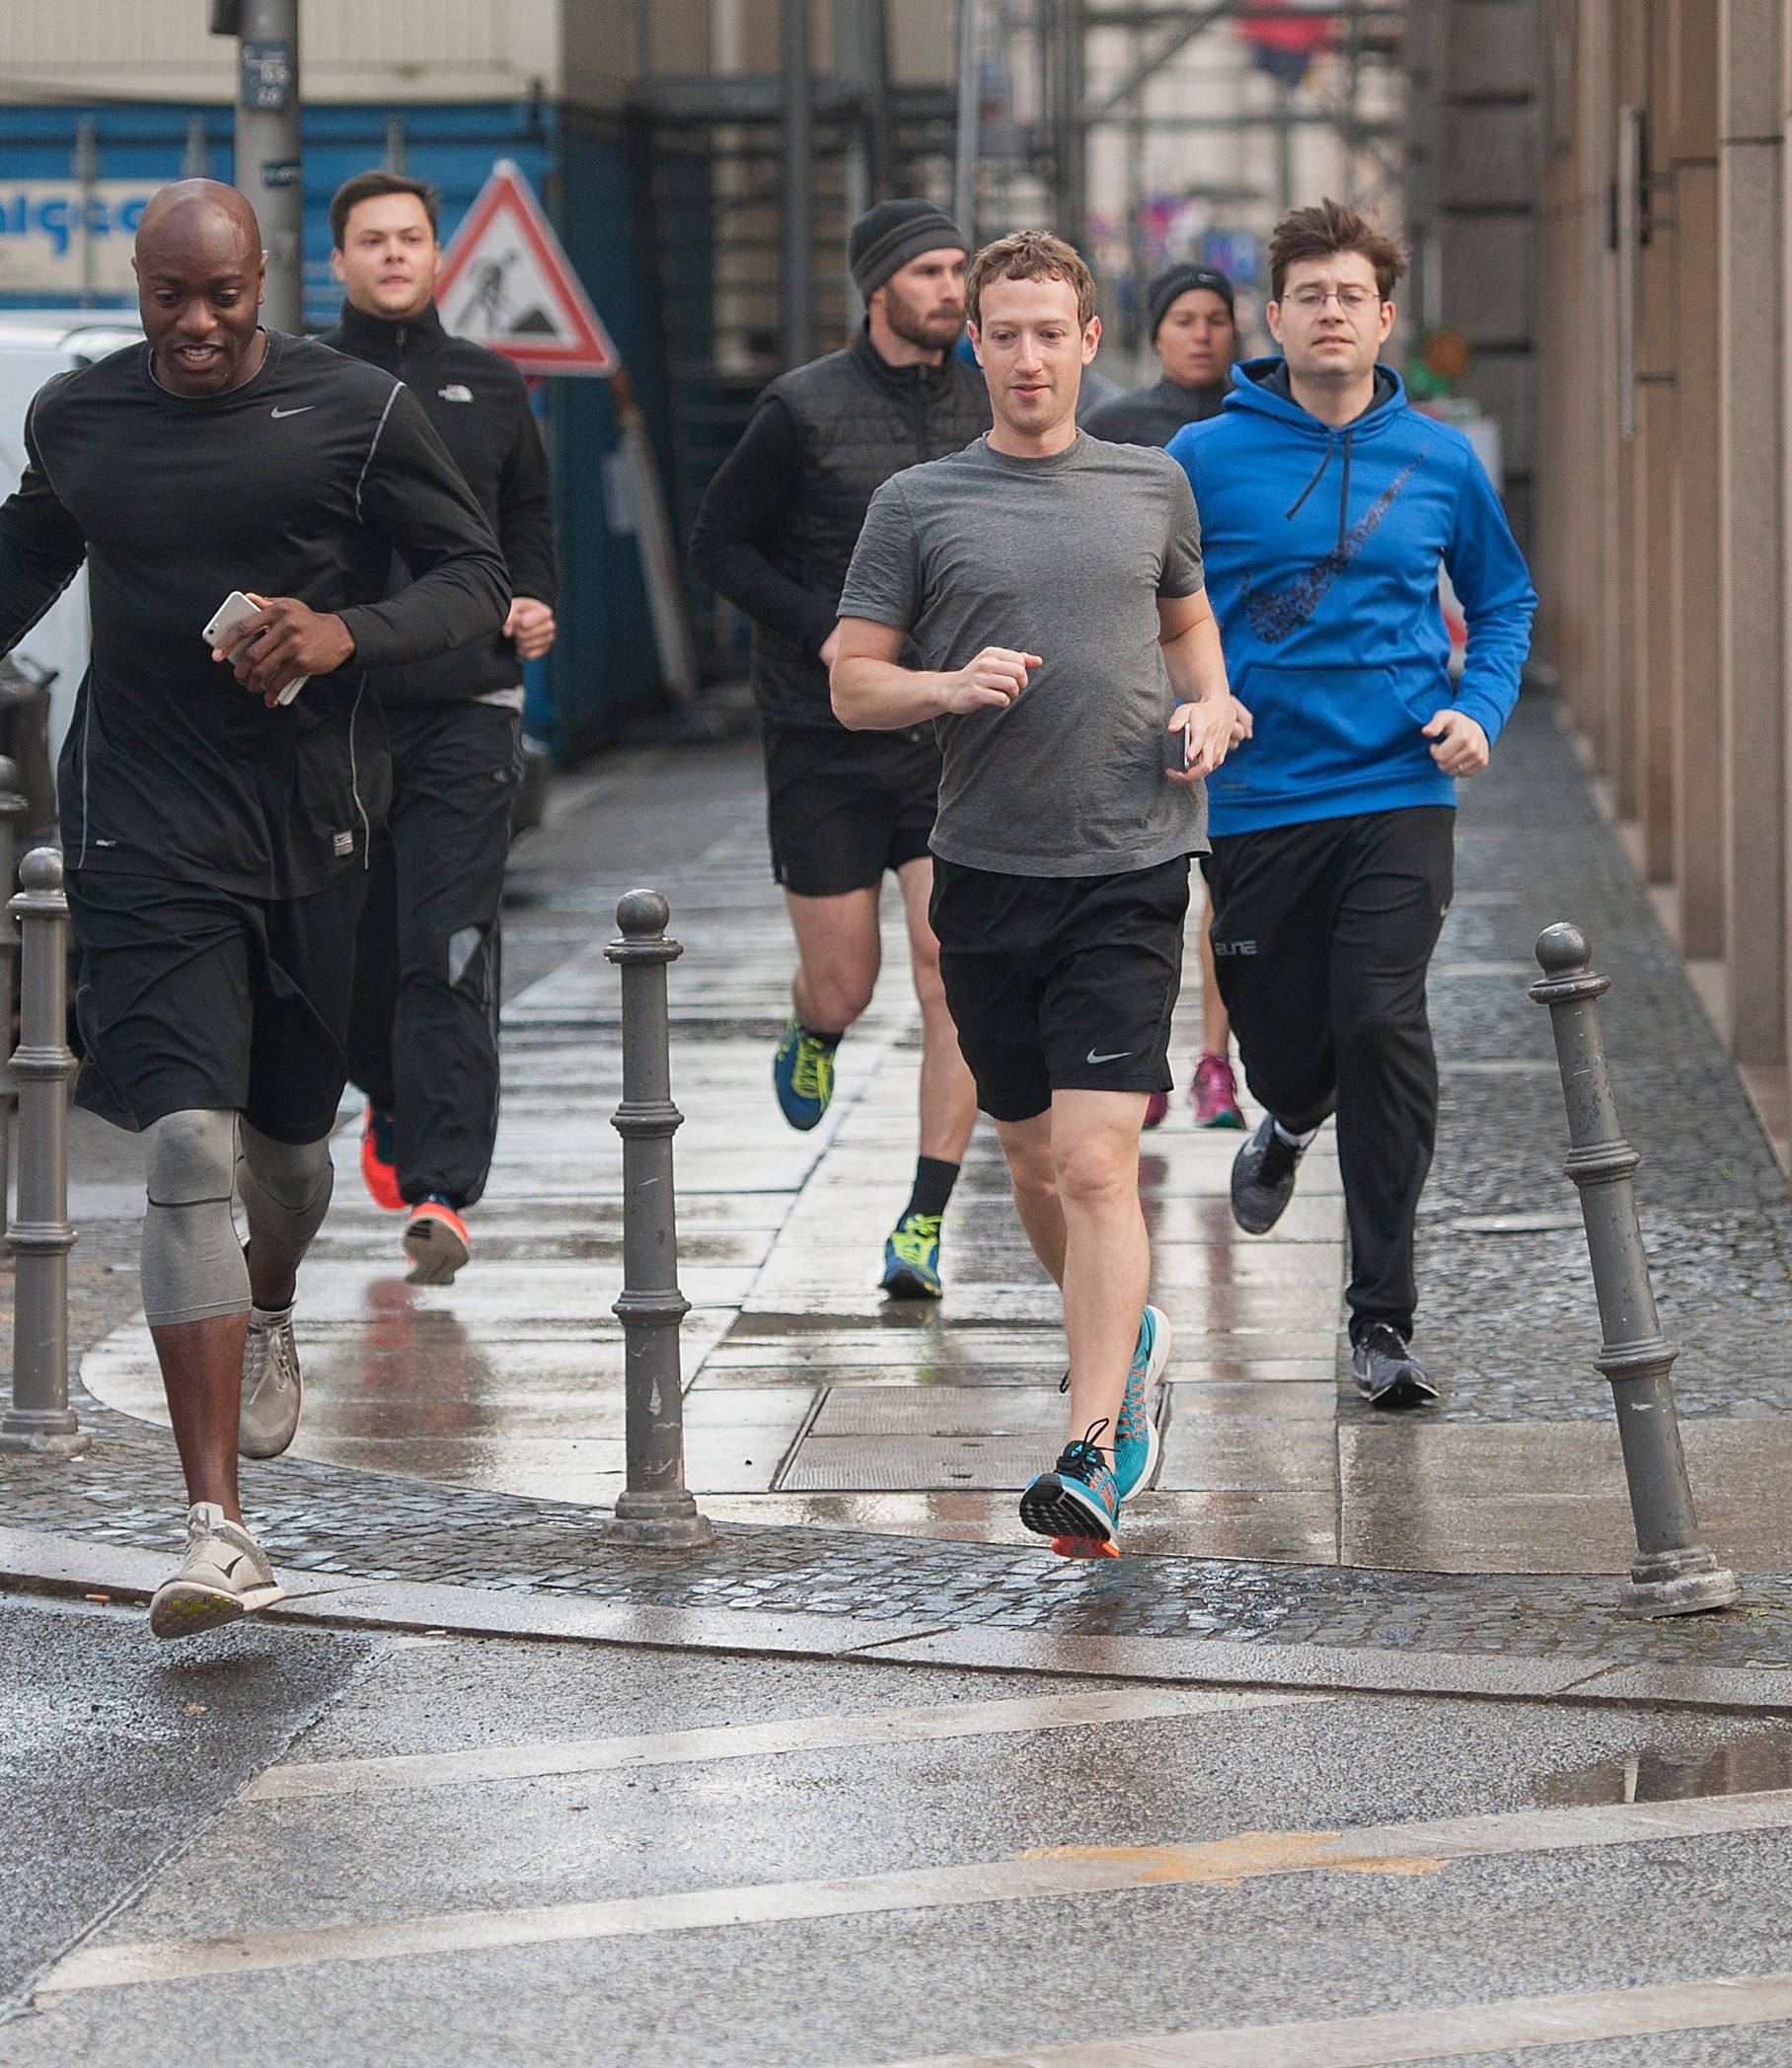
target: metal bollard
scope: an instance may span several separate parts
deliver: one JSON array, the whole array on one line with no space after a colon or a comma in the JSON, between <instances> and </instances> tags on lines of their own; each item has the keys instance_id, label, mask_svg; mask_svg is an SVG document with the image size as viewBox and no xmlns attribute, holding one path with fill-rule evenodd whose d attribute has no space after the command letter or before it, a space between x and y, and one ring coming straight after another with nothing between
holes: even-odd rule
<instances>
[{"instance_id":1,"label":"metal bollard","mask_svg":"<svg viewBox=\"0 0 1792 2068\"><path fill-rule=\"evenodd\" d=\"M16 876L18 827L31 806L21 787L21 771L12 759L0 755L0 881L8 898L13 894ZM13 1013L18 997L18 943L11 928L0 929L0 1050L10 1038ZM7 1227L7 1194L16 1094L10 1075L0 1066L0 1237Z\"/></svg>"},{"instance_id":2,"label":"metal bollard","mask_svg":"<svg viewBox=\"0 0 1792 2068\"><path fill-rule=\"evenodd\" d=\"M67 1219L67 1086L76 1063L66 1044L66 936L68 914L61 853L46 846L28 852L20 870L21 890L6 907L19 920L22 937L21 1039L10 1065L19 1099L18 1214L7 1239L15 1258L13 1406L0 1417L0 1451L62 1459L81 1454L92 1446L68 1406L67 1340L67 1255L77 1237Z\"/></svg>"},{"instance_id":3,"label":"metal bollard","mask_svg":"<svg viewBox=\"0 0 1792 2068\"><path fill-rule=\"evenodd\" d=\"M684 1484L680 1326L689 1306L678 1287L672 1137L684 1119L670 1097L669 1037L666 968L684 949L665 935L670 906L656 891L636 888L622 898L616 912L623 938L608 945L605 955L622 968L624 1097L612 1120L624 1143L624 1291L614 1306L626 1333L627 1485L604 1536L613 1543L649 1548L682 1548L708 1544L713 1533Z\"/></svg>"},{"instance_id":4,"label":"metal bollard","mask_svg":"<svg viewBox=\"0 0 1792 2068\"><path fill-rule=\"evenodd\" d=\"M1621 1137L1598 1004L1611 981L1590 970L1590 944L1580 928L1559 923L1542 931L1534 951L1545 976L1531 987L1531 999L1549 1006L1572 1145L1564 1168L1579 1190L1602 1325L1603 1349L1595 1365L1611 1383L1637 1545L1629 1583L1618 1589L1619 1612L1638 1618L1717 1610L1736 1602L1738 1582L1699 1540L1670 1373L1676 1351L1662 1336L1635 1203L1633 1178L1642 1158Z\"/></svg>"}]
</instances>

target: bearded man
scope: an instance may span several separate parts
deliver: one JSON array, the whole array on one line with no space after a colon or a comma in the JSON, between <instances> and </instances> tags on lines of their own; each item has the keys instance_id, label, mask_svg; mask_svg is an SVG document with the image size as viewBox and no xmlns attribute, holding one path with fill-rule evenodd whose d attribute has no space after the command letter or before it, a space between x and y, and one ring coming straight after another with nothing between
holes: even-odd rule
<instances>
[{"instance_id":1,"label":"bearded man","mask_svg":"<svg viewBox=\"0 0 1792 2068\"><path fill-rule=\"evenodd\" d=\"M976 1118L975 1089L946 1005L929 909L940 759L931 722L885 731L850 731L834 716L829 686L840 595L872 494L897 472L964 449L992 422L983 374L952 355L963 323L967 243L956 224L925 200L881 201L852 225L850 266L868 313L850 346L781 375L764 390L741 441L709 483L694 530L693 562L698 574L753 621L751 681L763 723L773 872L784 889L798 954L791 1014L773 1061L774 1086L786 1122L802 1131L818 1125L833 1093L835 1050L869 1002L881 963L878 906L884 872L894 872L904 901L913 976L924 1024L919 1151L913 1190L884 1247L882 1287L893 1298L938 1297L940 1221Z\"/></svg>"}]
</instances>

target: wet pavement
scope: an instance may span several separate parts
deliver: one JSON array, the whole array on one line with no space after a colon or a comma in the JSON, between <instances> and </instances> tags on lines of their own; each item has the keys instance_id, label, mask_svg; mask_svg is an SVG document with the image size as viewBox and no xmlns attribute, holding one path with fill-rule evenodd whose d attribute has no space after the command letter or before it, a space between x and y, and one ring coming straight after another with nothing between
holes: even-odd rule
<instances>
[{"instance_id":1,"label":"wet pavement","mask_svg":"<svg viewBox=\"0 0 1792 2068\"><path fill-rule=\"evenodd\" d=\"M637 878L665 889L686 953L670 970L675 1092L688 1119L677 1140L689 1482L716 1520L1024 1547L1012 1496L1061 1440L1063 1347L1054 1294L1025 1247L988 1129L976 1138L944 1229L948 1296L938 1307L887 1303L875 1287L881 1241L905 1197L913 1150L918 1033L893 895L886 897L886 973L868 1016L842 1047L835 1107L811 1136L786 1129L770 1094L768 1053L784 1014L791 949L766 866L755 748L742 742L638 753L562 785L550 826L519 850L510 900L503 1123L474 1263L451 1290L411 1289L397 1271L395 1224L361 1194L352 1117L339 1132L337 1201L304 1279L300 1318L310 1394L295 1457L502 1494L603 1506L621 1487L620 1150L608 1119L620 1094L617 974L602 956L616 896ZM1483 782L1463 786L1456 890L1430 986L1444 1083L1442 1139L1421 1220L1421 1347L1448 1387L1440 1410L1388 1419L1358 1403L1343 1361L1341 1205L1327 1140L1307 1159L1295 1205L1267 1239L1237 1234L1224 1196L1236 1136L1196 1131L1181 1099L1142 1156L1157 1299L1176 1330L1162 1409L1166 1463L1158 1489L1129 1505L1129 1553L1432 1573L1613 1573L1628 1563L1629 1527L1576 1201L1559 1168L1564 1129L1546 1015L1526 997L1535 932L1561 916L1584 924L1615 986L1605 1010L1625 1126L1646 1156L1640 1188L1706 1533L1723 1559L1750 1572L1792 1572L1792 1328L1785 1186L1753 1114L1547 705L1528 699ZM84 1382L101 1401L153 1422L163 1415L146 1333L126 1319L84 1357ZM1193 941L1174 1045L1185 1070L1199 1021ZM78 1171L77 1202L131 1197L127 1181Z\"/></svg>"},{"instance_id":2,"label":"wet pavement","mask_svg":"<svg viewBox=\"0 0 1792 2068\"><path fill-rule=\"evenodd\" d=\"M1144 1151L1157 1297L1175 1321L1161 1489L1136 1505L1122 1561L1062 1563L1011 1528L1012 1489L1058 1440L1063 1341L981 1134L948 1219L942 1308L885 1307L874 1287L880 1238L906 1193L918 1050L899 951L870 1020L845 1047L836 1112L809 1138L783 1127L767 1080L789 951L764 873L754 750L738 743L622 755L567 782L512 872L503 1138L473 1265L450 1290L402 1283L394 1222L365 1204L345 1114L336 1204L301 1292L309 1408L294 1455L245 1470L245 1503L296 1597L252 1627L157 1648L136 1605L179 1542L178 1484L135 1301L135 1144L76 1117L72 1317L93 1454L61 1466L0 1459L0 1572L70 1599L3 1593L0 2068L187 2068L197 2046L232 2064L643 2063L678 2068L1305 2068L1466 2058L1523 2068L1748 2068L1792 2057L1792 1952L1783 1897L1792 1807L1792 1605L1785 1189L1747 1104L1545 706L1525 705L1488 784L1465 788L1458 888L1431 995L1444 1070L1444 1129L1422 1227L1423 1349L1450 1389L1442 1409L1385 1422L1361 1407L1341 1372L1339 1197L1323 1145L1273 1238L1236 1237L1224 1199L1235 1138L1198 1135L1182 1105ZM1709 1539L1751 1576L1738 1611L1658 1625L1624 1622L1610 1604L1629 1544L1544 1015L1524 997L1531 938L1554 917L1580 920L1616 984L1605 1011L1668 1328L1680 1341L1688 1449ZM672 974L691 1476L718 1533L701 1552L625 1553L601 1539L621 1466L617 992L602 951L616 895L637 877L667 890L688 954Z\"/></svg>"},{"instance_id":3,"label":"wet pavement","mask_svg":"<svg viewBox=\"0 0 1792 2068\"><path fill-rule=\"evenodd\" d=\"M376 1652L375 1641L349 1633L284 1633L249 1626L185 1651L121 1643L121 1613L0 1597L0 1644L8 1662L0 1687L0 1785L9 1806L0 1850L0 2003L77 1933L182 1852L196 1826L223 1810L250 1778L285 1749Z\"/></svg>"},{"instance_id":4,"label":"wet pavement","mask_svg":"<svg viewBox=\"0 0 1792 2068\"><path fill-rule=\"evenodd\" d=\"M249 2067L302 2060L370 2068L651 2061L658 2068L1305 2068L1489 2055L1586 2068L1782 2060L1792 2031L1779 1734L1731 1719L1446 1700L1193 1689L869 1662L742 1659L434 1636L320 1636L263 1626L147 1658L137 1618L103 1604L1 1603L18 1712L37 1728L11 1744L0 1863L19 1933L0 1980L0 2065L185 2068L196 2052ZM87 1693L104 1655L114 1698L102 1714L69 1716L68 1683ZM68 1742L77 1754L46 1774L42 1751Z\"/></svg>"}]
</instances>

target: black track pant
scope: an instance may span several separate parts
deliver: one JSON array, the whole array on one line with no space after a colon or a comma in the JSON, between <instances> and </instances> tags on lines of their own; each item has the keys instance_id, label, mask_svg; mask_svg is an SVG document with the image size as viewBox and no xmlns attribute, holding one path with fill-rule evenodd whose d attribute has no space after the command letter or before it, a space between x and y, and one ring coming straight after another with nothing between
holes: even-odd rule
<instances>
[{"instance_id":1,"label":"black track pant","mask_svg":"<svg viewBox=\"0 0 1792 2068\"><path fill-rule=\"evenodd\" d=\"M392 798L388 825L375 842L356 948L354 991L347 1045L348 1074L378 1109L396 1115L396 1160L400 1190L409 1203L438 1193L459 1208L477 1201L485 1186L495 1139L498 1097L499 913L508 845L509 810L520 776L520 719L504 707L465 702L391 709Z\"/></svg>"},{"instance_id":2,"label":"black track pant","mask_svg":"<svg viewBox=\"0 0 1792 2068\"><path fill-rule=\"evenodd\" d=\"M1387 1322L1409 1336L1414 1314L1413 1225L1437 1136L1438 1078L1426 1005L1426 970L1453 893L1454 809L1428 805L1216 838L1205 865L1213 898L1212 936L1222 995L1232 1022L1251 1093L1292 1133L1313 1128L1334 1111L1353 1272L1347 1292L1354 1340L1372 1322Z\"/></svg>"}]
</instances>

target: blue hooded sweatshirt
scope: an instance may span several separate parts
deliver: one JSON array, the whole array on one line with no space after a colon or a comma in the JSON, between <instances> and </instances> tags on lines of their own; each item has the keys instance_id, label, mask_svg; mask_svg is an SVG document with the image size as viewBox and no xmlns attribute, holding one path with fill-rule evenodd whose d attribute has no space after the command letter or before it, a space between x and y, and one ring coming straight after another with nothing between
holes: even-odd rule
<instances>
[{"instance_id":1,"label":"blue hooded sweatshirt","mask_svg":"<svg viewBox=\"0 0 1792 2068\"><path fill-rule=\"evenodd\" d=\"M1280 357L1237 364L1221 414L1178 431L1166 450L1188 473L1199 512L1207 582L1234 694L1253 713L1254 732L1207 781L1211 833L1219 836L1389 809L1456 803L1456 782L1437 769L1421 727L1454 702L1495 740L1516 702L1536 598L1495 490L1463 432L1412 410L1397 373L1378 366L1373 406L1336 431L1294 403ZM1467 664L1457 685L1449 676L1450 640L1439 598L1439 563L1448 569L1468 624Z\"/></svg>"}]
</instances>

